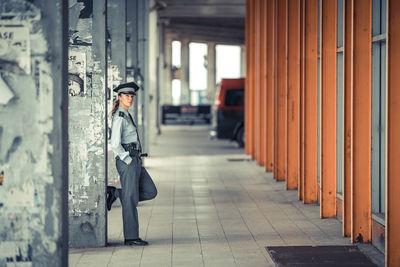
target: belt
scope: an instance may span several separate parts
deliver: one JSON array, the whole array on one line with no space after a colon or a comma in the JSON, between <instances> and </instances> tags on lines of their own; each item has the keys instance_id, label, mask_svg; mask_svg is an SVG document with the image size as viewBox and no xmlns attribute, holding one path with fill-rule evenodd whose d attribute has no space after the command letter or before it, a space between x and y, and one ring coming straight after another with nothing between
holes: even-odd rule
<instances>
[{"instance_id":1,"label":"belt","mask_svg":"<svg viewBox=\"0 0 400 267\"><path fill-rule=\"evenodd\" d=\"M136 147L136 143L130 143L126 144L122 144L122 145L125 150L126 151L130 151L134 150L139 151Z\"/></svg>"},{"instance_id":2,"label":"belt","mask_svg":"<svg viewBox=\"0 0 400 267\"><path fill-rule=\"evenodd\" d=\"M137 149L136 148L136 144L134 143L130 143L126 144L122 144L122 145L126 152L127 151L128 151L130 156L137 156L142 157L146 157L149 155L146 153L141 153L141 151Z\"/></svg>"}]
</instances>

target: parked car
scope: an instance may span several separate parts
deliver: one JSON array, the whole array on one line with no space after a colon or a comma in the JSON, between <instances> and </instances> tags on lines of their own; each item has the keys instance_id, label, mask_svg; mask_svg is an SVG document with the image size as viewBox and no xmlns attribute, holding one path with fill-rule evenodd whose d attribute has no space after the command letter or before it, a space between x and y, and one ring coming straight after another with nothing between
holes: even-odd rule
<instances>
[{"instance_id":1,"label":"parked car","mask_svg":"<svg viewBox=\"0 0 400 267\"><path fill-rule=\"evenodd\" d=\"M222 79L217 88L215 103L213 111L213 121L212 128L210 135L219 139L230 139L237 142L241 148L243 147L245 142L244 127L244 94L245 78L240 78L238 79Z\"/></svg>"}]
</instances>

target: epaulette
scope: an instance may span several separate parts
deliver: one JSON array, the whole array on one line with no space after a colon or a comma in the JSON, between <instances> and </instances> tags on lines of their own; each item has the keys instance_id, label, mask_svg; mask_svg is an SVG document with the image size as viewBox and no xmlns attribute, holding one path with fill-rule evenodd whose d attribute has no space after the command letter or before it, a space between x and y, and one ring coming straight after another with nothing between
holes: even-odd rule
<instances>
[{"instance_id":1,"label":"epaulette","mask_svg":"<svg viewBox=\"0 0 400 267\"><path fill-rule=\"evenodd\" d=\"M120 111L119 114L120 117L125 117L125 116L124 112Z\"/></svg>"}]
</instances>

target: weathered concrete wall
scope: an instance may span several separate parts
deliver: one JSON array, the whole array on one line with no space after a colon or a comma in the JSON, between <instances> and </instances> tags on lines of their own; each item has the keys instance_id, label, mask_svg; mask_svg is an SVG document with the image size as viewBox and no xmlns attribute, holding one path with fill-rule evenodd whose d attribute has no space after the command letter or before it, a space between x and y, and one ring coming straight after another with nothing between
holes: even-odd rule
<instances>
[{"instance_id":1,"label":"weathered concrete wall","mask_svg":"<svg viewBox=\"0 0 400 267\"><path fill-rule=\"evenodd\" d=\"M106 101L106 70L106 31L106 7L105 0L86 0L82 1L76 0L69 0L69 7L69 115L69 237L69 245L74 247L93 246L104 246L106 242L106 214L105 197L106 171Z\"/></svg>"},{"instance_id":2,"label":"weathered concrete wall","mask_svg":"<svg viewBox=\"0 0 400 267\"><path fill-rule=\"evenodd\" d=\"M149 103L153 96L154 95L150 95L149 86L149 75L155 75L155 73L149 74L149 12L151 4L149 0L133 0L131 1L127 1L127 16L127 34L128 38L127 47L127 70L131 75L131 77L127 76L128 81L131 79L139 84L141 88L136 99L134 106L132 109L132 113L137 125L142 145L144 151L148 152L149 144Z\"/></svg>"},{"instance_id":3,"label":"weathered concrete wall","mask_svg":"<svg viewBox=\"0 0 400 267\"><path fill-rule=\"evenodd\" d=\"M148 116L148 131L146 131L148 140L147 144L154 142L156 138L157 132L157 114L158 110L157 103L158 94L157 87L158 86L157 81L158 63L157 59L159 54L159 34L157 24L157 13L154 9L154 11L150 12L148 18L148 58L148 84L147 88L148 94L148 108L147 112ZM155 4L153 0L149 0L149 6L153 6ZM149 149L149 146L146 147Z\"/></svg>"},{"instance_id":4,"label":"weathered concrete wall","mask_svg":"<svg viewBox=\"0 0 400 267\"><path fill-rule=\"evenodd\" d=\"M65 3L60 0L39 0L35 1L12 0L8 1L0 1L0 266L68 266L67 243L68 238L67 227L66 183L67 179L67 127L66 98L67 78L66 73L67 41L66 37L67 9Z\"/></svg>"},{"instance_id":5,"label":"weathered concrete wall","mask_svg":"<svg viewBox=\"0 0 400 267\"><path fill-rule=\"evenodd\" d=\"M120 84L126 82L126 26L126 0L107 0L107 27L111 43L109 43L108 56L109 64L108 73L108 84L110 95L109 99L110 99L107 112L108 116L109 125L111 125L111 116L110 114L113 106L113 102L118 95L111 90ZM108 158L108 185L112 185L120 188L120 181L118 173L115 166L115 156L109 145Z\"/></svg>"}]
</instances>

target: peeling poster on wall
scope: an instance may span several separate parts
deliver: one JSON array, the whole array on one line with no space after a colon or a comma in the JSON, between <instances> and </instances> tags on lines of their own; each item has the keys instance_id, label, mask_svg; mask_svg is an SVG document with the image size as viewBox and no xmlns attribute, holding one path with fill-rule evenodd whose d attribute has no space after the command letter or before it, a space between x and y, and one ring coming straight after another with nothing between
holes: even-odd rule
<instances>
[{"instance_id":1,"label":"peeling poster on wall","mask_svg":"<svg viewBox=\"0 0 400 267\"><path fill-rule=\"evenodd\" d=\"M23 74L30 74L30 39L29 30L26 26L18 25L0 24L0 71L16 73Z\"/></svg>"},{"instance_id":2,"label":"peeling poster on wall","mask_svg":"<svg viewBox=\"0 0 400 267\"><path fill-rule=\"evenodd\" d=\"M7 84L6 84L0 74L0 104L4 105L8 103L10 99L12 99L14 96L13 92L10 89Z\"/></svg>"},{"instance_id":3,"label":"peeling poster on wall","mask_svg":"<svg viewBox=\"0 0 400 267\"><path fill-rule=\"evenodd\" d=\"M69 71L68 80L68 91L70 96L82 96L86 95L86 53L69 50L68 71Z\"/></svg>"}]
</instances>

